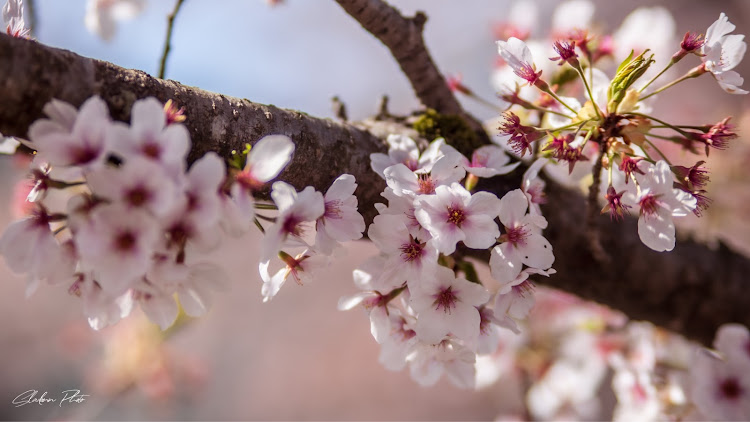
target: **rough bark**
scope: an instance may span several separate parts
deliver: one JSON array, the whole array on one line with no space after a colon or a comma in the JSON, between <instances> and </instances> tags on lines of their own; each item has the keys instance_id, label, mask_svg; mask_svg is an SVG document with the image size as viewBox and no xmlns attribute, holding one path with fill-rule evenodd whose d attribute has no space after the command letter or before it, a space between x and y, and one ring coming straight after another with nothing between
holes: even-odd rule
<instances>
[{"instance_id":1,"label":"rough bark","mask_svg":"<svg viewBox=\"0 0 750 422\"><path fill-rule=\"evenodd\" d=\"M282 133L291 136L297 145L294 161L280 177L299 188L309 185L324 191L334 178L343 173L354 174L359 184L357 192L361 210L371 217L384 184L369 168L369 153L386 150L384 144L370 132L354 126L311 117L299 112L262 105L154 78L143 72L124 69L112 64L82 57L70 52L0 35L0 133L24 137L31 122L42 116L42 106L53 97L79 105L89 96L98 94L108 103L114 118L127 121L131 104L137 99L152 96L164 101L172 98L187 109L187 125L193 140L193 160L211 149L228 158L230 151L267 134ZM638 238L635 219L616 224L603 217L599 218L602 246L612 258L611 266L603 267L592 258L584 231L585 200L581 194L550 183L547 190L548 202L544 210L550 224L545 234L555 249L557 274L545 283L622 310L633 318L649 320L707 344L711 342L716 329L722 323L737 322L750 326L749 296L744 290L750 269L750 261L724 247L714 250L690 241L681 241L672 253L656 253L643 246ZM480 184L480 188L502 195L520 184L519 171L512 177L493 178ZM475 253L486 261L487 254Z\"/></svg>"},{"instance_id":2,"label":"rough bark","mask_svg":"<svg viewBox=\"0 0 750 422\"><path fill-rule=\"evenodd\" d=\"M445 79L435 64L425 44L422 33L427 18L421 11L411 18L403 17L398 10L381 0L336 0L342 8L388 48L410 82L418 99L427 107L444 114L461 115L486 144L490 141L480 122L464 111L448 86Z\"/></svg>"}]
</instances>

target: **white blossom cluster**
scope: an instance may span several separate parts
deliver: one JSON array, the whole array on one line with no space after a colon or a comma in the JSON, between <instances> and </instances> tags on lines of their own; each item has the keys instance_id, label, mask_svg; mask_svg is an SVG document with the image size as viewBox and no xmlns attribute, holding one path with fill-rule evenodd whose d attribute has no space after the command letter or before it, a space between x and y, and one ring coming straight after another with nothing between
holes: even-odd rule
<instances>
[{"instance_id":1,"label":"white blossom cluster","mask_svg":"<svg viewBox=\"0 0 750 422\"><path fill-rule=\"evenodd\" d=\"M274 183L270 194L275 204L256 204L252 195L279 174L289 161L295 146L287 136L271 135L259 140L248 153L238 156L243 165L228 172L224 160L211 151L187 168L186 161L191 136L180 122L185 117L168 103L166 107L154 98L136 101L132 107L130 124L112 121L105 102L97 96L89 98L79 109L55 99L43 108L48 117L31 124L27 146L36 151L30 172L33 185L27 199L32 204L27 217L10 225L0 237L0 252L13 272L28 274L28 295L42 282L69 285L69 292L82 298L85 316L96 330L125 318L137 303L150 319L165 329L176 320L180 306L191 316L201 315L208 309L214 291L223 289L229 279L221 268L202 257L220 245L222 230L233 236L248 230L254 222L262 229L255 208L278 209L278 217L264 217L275 224L266 228L260 265L265 299L273 297L290 274L298 281L309 277L315 268L324 265L338 243L361 238L365 223L357 211L354 177L342 174L324 196L310 187L299 193L283 181ZM315 243L311 247L300 236L306 223L315 225ZM285 266L274 277L268 274L269 263L278 255ZM305 246L305 252L292 258L281 249L294 246Z\"/></svg>"},{"instance_id":2,"label":"white blossom cluster","mask_svg":"<svg viewBox=\"0 0 750 422\"><path fill-rule=\"evenodd\" d=\"M340 299L339 308L343 310L362 305L369 313L372 335L381 346L380 362L388 369L399 370L409 364L412 377L422 385L432 385L445 373L454 384L466 388L474 385L474 365L476 354L492 353L497 347L500 327L518 331L516 321L524 318L533 305L533 285L527 280L530 274L552 275L554 258L552 247L541 233L547 224L538 207L541 190L536 176L539 165L534 166L526 175L523 189L512 190L501 199L489 192L473 192L478 178L507 174L518 166L496 145L484 146L474 151L470 160L439 138L421 152L412 138L401 135L390 135L388 154L371 154L372 169L388 182L383 195L389 204L377 204L378 213L368 230L368 236L381 252L369 259L354 272L354 280L361 293ZM456 253L459 243L471 249L491 249L491 266L495 284L489 287L480 283L471 264Z\"/></svg>"}]
</instances>

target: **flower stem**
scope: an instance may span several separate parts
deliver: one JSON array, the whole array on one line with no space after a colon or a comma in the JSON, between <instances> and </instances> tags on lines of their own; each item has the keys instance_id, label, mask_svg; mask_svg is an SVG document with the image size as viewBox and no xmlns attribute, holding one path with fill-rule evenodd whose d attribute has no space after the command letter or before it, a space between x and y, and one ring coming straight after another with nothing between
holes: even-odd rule
<instances>
[{"instance_id":1,"label":"flower stem","mask_svg":"<svg viewBox=\"0 0 750 422\"><path fill-rule=\"evenodd\" d=\"M271 210L277 210L277 208L275 204L269 204L259 203L255 203L254 206L256 209Z\"/></svg>"},{"instance_id":2,"label":"flower stem","mask_svg":"<svg viewBox=\"0 0 750 422\"><path fill-rule=\"evenodd\" d=\"M548 94L558 102L572 112L574 116L578 114L578 112L570 107L568 104L563 101L547 86L544 90L543 88L542 91ZM565 116L568 117L570 116Z\"/></svg>"},{"instance_id":3,"label":"flower stem","mask_svg":"<svg viewBox=\"0 0 750 422\"><path fill-rule=\"evenodd\" d=\"M654 143L647 139L646 138L646 142L659 153L664 160L671 166L672 166L671 162L670 161L666 156Z\"/></svg>"},{"instance_id":4,"label":"flower stem","mask_svg":"<svg viewBox=\"0 0 750 422\"><path fill-rule=\"evenodd\" d=\"M261 233L265 234L265 230L257 218L254 218L254 222L256 226L261 232Z\"/></svg>"},{"instance_id":5,"label":"flower stem","mask_svg":"<svg viewBox=\"0 0 750 422\"><path fill-rule=\"evenodd\" d=\"M591 89L585 77L582 69L579 63L576 67L575 65L574 68L577 72L581 78L583 82L588 94L596 113L598 119L602 118L599 108L596 103L592 94ZM593 84L593 78L592 81Z\"/></svg>"},{"instance_id":6,"label":"flower stem","mask_svg":"<svg viewBox=\"0 0 750 422\"><path fill-rule=\"evenodd\" d=\"M646 99L682 82L688 79L697 77L707 72L703 65L700 65L695 68L689 71L681 77L665 85L651 93L645 96L640 98L641 101Z\"/></svg>"},{"instance_id":7,"label":"flower stem","mask_svg":"<svg viewBox=\"0 0 750 422\"><path fill-rule=\"evenodd\" d=\"M677 61L671 60L670 61L664 69L663 69L656 75L650 80L641 88L640 88L638 92L641 93L657 79L669 69Z\"/></svg>"},{"instance_id":8,"label":"flower stem","mask_svg":"<svg viewBox=\"0 0 750 422\"><path fill-rule=\"evenodd\" d=\"M689 133L679 128L678 126L672 125L664 121L649 115L641 113L635 112L628 112L628 114L644 117L662 124L666 127L671 129L687 137L689 136Z\"/></svg>"}]
</instances>

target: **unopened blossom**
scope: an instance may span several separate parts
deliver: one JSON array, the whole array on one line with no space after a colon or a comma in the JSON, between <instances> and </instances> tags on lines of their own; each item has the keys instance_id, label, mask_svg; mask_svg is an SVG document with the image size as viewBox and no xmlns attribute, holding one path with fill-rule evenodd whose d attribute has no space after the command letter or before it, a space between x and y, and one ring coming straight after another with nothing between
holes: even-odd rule
<instances>
[{"instance_id":1,"label":"unopened blossom","mask_svg":"<svg viewBox=\"0 0 750 422\"><path fill-rule=\"evenodd\" d=\"M471 161L462 156L464 169L469 173L479 177L491 177L506 174L515 169L521 162L509 164L510 159L500 147L493 145L487 145L476 149L472 154Z\"/></svg>"},{"instance_id":2,"label":"unopened blossom","mask_svg":"<svg viewBox=\"0 0 750 422\"><path fill-rule=\"evenodd\" d=\"M278 292L285 282L291 277L297 284L301 285L313 281L317 272L328 266L328 257L321 255L316 255L311 250L306 250L294 257L282 251L279 253L279 257L286 265L272 276L268 271L268 262L261 262L260 267L260 273L263 281L262 294L264 298L264 302L271 300Z\"/></svg>"},{"instance_id":3,"label":"unopened blossom","mask_svg":"<svg viewBox=\"0 0 750 422\"><path fill-rule=\"evenodd\" d=\"M717 20L706 30L705 42L701 49L703 66L706 71L711 72L721 87L727 92L733 94L746 94L749 92L738 87L743 84L743 79L734 69L744 57L747 46L744 40L744 35L730 34L737 27L728 20L726 15L722 12Z\"/></svg>"},{"instance_id":4,"label":"unopened blossom","mask_svg":"<svg viewBox=\"0 0 750 422\"><path fill-rule=\"evenodd\" d=\"M530 267L545 270L551 267L554 261L554 257L550 243L540 233L547 225L546 219L540 215L527 214L528 204L527 198L519 188L508 193L500 200L499 215L501 223L505 227L505 232L501 238L502 243L492 249L490 260L490 266L493 278L502 283L515 279L521 271L524 264Z\"/></svg>"},{"instance_id":5,"label":"unopened blossom","mask_svg":"<svg viewBox=\"0 0 750 422\"><path fill-rule=\"evenodd\" d=\"M468 248L483 249L492 246L499 235L499 230L494 220L497 214L499 206L499 199L493 194L485 192L470 193L458 183L454 183L450 186L440 186L436 188L435 195L420 195L415 201L415 216L419 222L432 236L435 247L440 253L449 254L454 253L457 242L462 241Z\"/></svg>"},{"instance_id":6,"label":"unopened blossom","mask_svg":"<svg viewBox=\"0 0 750 422\"><path fill-rule=\"evenodd\" d=\"M144 211L128 209L119 204L98 206L90 215L91 223L80 227L74 239L85 269L92 272L94 277L104 290L116 295L125 291L139 278L146 274L151 264L151 255L155 249L161 233L157 221Z\"/></svg>"},{"instance_id":7,"label":"unopened blossom","mask_svg":"<svg viewBox=\"0 0 750 422\"><path fill-rule=\"evenodd\" d=\"M278 181L272 185L271 196L279 211L274 225L266 230L262 245L261 262L265 262L271 259L283 246L290 237L298 245L307 245L302 238L306 223L312 223L324 215L325 208L323 195L319 192L315 191L313 187L309 186L299 193L290 185L284 182Z\"/></svg>"},{"instance_id":8,"label":"unopened blossom","mask_svg":"<svg viewBox=\"0 0 750 422\"><path fill-rule=\"evenodd\" d=\"M131 110L131 121L130 126L120 122L114 122L108 133L108 141L115 152L125 161L132 156L138 156L155 162L164 167L173 179L177 180L185 171L185 164L190 145L190 136L185 126L181 124L175 124L167 125L167 120L163 104L153 97L135 101Z\"/></svg>"},{"instance_id":9,"label":"unopened blossom","mask_svg":"<svg viewBox=\"0 0 750 422\"><path fill-rule=\"evenodd\" d=\"M92 168L102 164L109 146L109 141L106 136L111 124L107 105L100 97L94 96L85 101L77 113L72 127L67 128L68 118L73 116L67 116L65 122L59 121L53 117L53 124L48 123L44 120L32 124L29 130L32 143L40 159L52 165L69 166L81 166L87 168Z\"/></svg>"},{"instance_id":10,"label":"unopened blossom","mask_svg":"<svg viewBox=\"0 0 750 422\"><path fill-rule=\"evenodd\" d=\"M480 316L476 307L486 303L489 299L489 295L485 287L455 276L452 270L439 266L434 272L434 276L423 278L416 289L411 289L410 305L418 315L415 330L419 339L427 343L435 344L439 343L449 334L456 338L464 340L474 348L478 339L480 327Z\"/></svg>"},{"instance_id":11,"label":"unopened blossom","mask_svg":"<svg viewBox=\"0 0 750 422\"><path fill-rule=\"evenodd\" d=\"M410 376L419 384L425 387L434 385L445 374L454 386L465 389L473 388L475 377L475 366L476 356L474 352L452 340L445 340L437 344L418 342L407 357L410 367Z\"/></svg>"},{"instance_id":12,"label":"unopened blossom","mask_svg":"<svg viewBox=\"0 0 750 422\"><path fill-rule=\"evenodd\" d=\"M124 20L128 20L133 18L142 12L146 4L145 0L88 0L86 10L85 23L88 30L95 33L107 42L115 35L117 21Z\"/></svg>"},{"instance_id":13,"label":"unopened blossom","mask_svg":"<svg viewBox=\"0 0 750 422\"><path fill-rule=\"evenodd\" d=\"M525 42L517 38L512 37L505 41L497 41L498 51L502 59L512 68L514 73L519 77L527 81L529 85L535 85L540 79L542 71L536 72L533 59L532 54Z\"/></svg>"},{"instance_id":14,"label":"unopened blossom","mask_svg":"<svg viewBox=\"0 0 750 422\"><path fill-rule=\"evenodd\" d=\"M358 200L354 193L357 186L354 176L345 173L335 180L324 196L324 214L316 222L316 232L315 249L328 256L339 243L360 239L365 229L364 219L357 209Z\"/></svg>"},{"instance_id":15,"label":"unopened blossom","mask_svg":"<svg viewBox=\"0 0 750 422\"><path fill-rule=\"evenodd\" d=\"M640 166L645 174L636 176L639 185L640 191L636 198L631 192L622 197L631 206L639 205L640 213L638 224L638 230L641 241L650 248L657 251L671 251L675 245L675 228L672 218L680 216L685 216L696 207L696 200L689 194L679 189L673 188L673 180L672 173L668 164L660 159L655 166L643 161Z\"/></svg>"},{"instance_id":16,"label":"unopened blossom","mask_svg":"<svg viewBox=\"0 0 750 422\"><path fill-rule=\"evenodd\" d=\"M416 173L410 170L404 164L398 164L387 168L384 172L387 184L393 191L393 193L399 196L404 196L413 197L417 195L429 195L434 194L437 187L454 183L460 181L465 176L466 172L462 164L462 159L466 159L461 155L451 154L440 157L435 163L429 173Z\"/></svg>"},{"instance_id":17,"label":"unopened blossom","mask_svg":"<svg viewBox=\"0 0 750 422\"><path fill-rule=\"evenodd\" d=\"M92 172L87 178L88 184L95 195L113 202L120 203L127 208L147 210L157 216L165 216L176 203L178 197L177 187L172 179L162 167L150 160L138 156L134 156L118 167L107 166Z\"/></svg>"},{"instance_id":18,"label":"unopened blossom","mask_svg":"<svg viewBox=\"0 0 750 422\"><path fill-rule=\"evenodd\" d=\"M383 265L383 270L378 281L374 283L381 288L396 288L408 281L410 286L414 286L426 277L430 277L437 266L438 252L433 244L426 239L415 238L409 231L401 217L395 215L384 214L375 217L368 231L368 236L379 249L387 257Z\"/></svg>"}]
</instances>

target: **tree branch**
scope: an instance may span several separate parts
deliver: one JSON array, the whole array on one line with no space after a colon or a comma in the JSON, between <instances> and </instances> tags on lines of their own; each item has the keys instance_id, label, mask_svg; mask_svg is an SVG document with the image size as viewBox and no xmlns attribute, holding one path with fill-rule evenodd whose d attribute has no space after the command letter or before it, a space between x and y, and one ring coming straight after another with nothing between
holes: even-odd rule
<instances>
[{"instance_id":1,"label":"tree branch","mask_svg":"<svg viewBox=\"0 0 750 422\"><path fill-rule=\"evenodd\" d=\"M154 78L143 72L130 70L29 41L0 35L0 133L25 138L29 124L42 116L42 106L54 97L78 106L91 95L98 94L107 102L115 119L128 120L131 105L136 99L153 96L163 101L173 99L187 110L187 125L193 141L192 161L211 149L228 158L231 151L273 132L289 135L298 146L293 161L280 177L300 189L308 185L324 191L339 174L348 173L355 176L359 184L357 194L361 210L369 222L375 212L373 204L382 200L380 195L385 183L369 168L369 153L386 151L384 143L371 133L359 127L311 117L299 112L262 105ZM635 218L616 224L601 216L598 221L602 246L613 259L611 265L603 267L593 259L583 228L586 208L583 195L548 182L545 215L550 222L545 234L554 247L557 273L547 284L624 311L632 318L649 320L707 344L711 343L717 326L729 322L737 322L750 326L746 285L750 267L749 260L723 246L716 251L691 241L680 242L672 253L656 253L643 246L638 237ZM498 177L481 182L477 188L494 192L500 196L520 185L519 169L513 177ZM472 251L473 255L486 261L489 254ZM377 135L382 136L390 130L386 128Z\"/></svg>"},{"instance_id":2,"label":"tree branch","mask_svg":"<svg viewBox=\"0 0 750 422\"><path fill-rule=\"evenodd\" d=\"M416 95L423 105L440 113L461 116L478 135L483 143L489 143L489 139L481 123L463 110L460 104L448 87L445 79L435 64L425 45L422 33L427 17L421 11L411 18L403 17L398 10L381 0L336 0L342 8L388 48L411 83Z\"/></svg>"}]
</instances>

